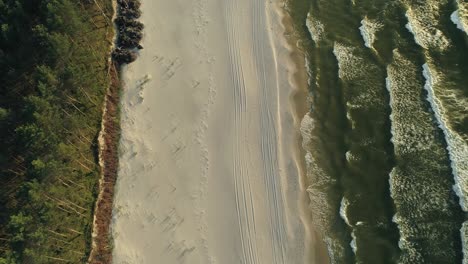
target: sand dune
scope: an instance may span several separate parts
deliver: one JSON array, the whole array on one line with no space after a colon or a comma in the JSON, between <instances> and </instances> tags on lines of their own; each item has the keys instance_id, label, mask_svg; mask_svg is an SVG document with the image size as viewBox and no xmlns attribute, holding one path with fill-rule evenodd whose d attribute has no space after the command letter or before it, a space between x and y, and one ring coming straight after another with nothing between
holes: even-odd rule
<instances>
[{"instance_id":1,"label":"sand dune","mask_svg":"<svg viewBox=\"0 0 468 264\"><path fill-rule=\"evenodd\" d=\"M123 95L122 114L121 164L115 200L113 227L115 263L198 263L202 264L257 263L311 263L321 257L323 253L311 227L300 163L297 122L291 99L297 85L295 64L289 55L291 51L283 37L282 16L277 1L255 0L219 1L211 0L175 1L143 0L142 7L145 30L144 46L139 59L124 70L125 91Z\"/></svg>"}]
</instances>

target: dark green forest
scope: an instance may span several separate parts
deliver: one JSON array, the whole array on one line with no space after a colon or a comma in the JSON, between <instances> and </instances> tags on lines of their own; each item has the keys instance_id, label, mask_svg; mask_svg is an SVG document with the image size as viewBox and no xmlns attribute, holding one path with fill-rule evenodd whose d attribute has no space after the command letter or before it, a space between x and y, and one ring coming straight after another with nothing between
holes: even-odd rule
<instances>
[{"instance_id":1,"label":"dark green forest","mask_svg":"<svg viewBox=\"0 0 468 264\"><path fill-rule=\"evenodd\" d=\"M97 159L97 140L101 125L103 99L110 81L108 61L113 32L111 20L113 10L111 0L0 0L0 217L0 263L85 263L91 247L91 233L94 205L97 194L100 171Z\"/></svg>"}]
</instances>

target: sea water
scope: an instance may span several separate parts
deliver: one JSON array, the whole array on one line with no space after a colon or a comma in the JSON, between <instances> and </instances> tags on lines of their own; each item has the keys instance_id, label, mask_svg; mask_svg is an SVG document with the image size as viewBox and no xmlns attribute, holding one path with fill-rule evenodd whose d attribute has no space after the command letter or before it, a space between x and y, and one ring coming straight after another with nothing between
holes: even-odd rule
<instances>
[{"instance_id":1,"label":"sea water","mask_svg":"<svg viewBox=\"0 0 468 264\"><path fill-rule=\"evenodd\" d=\"M293 18L296 37L300 38L300 47L304 52L309 73L310 111L302 121L302 132L312 213L316 217L333 263L449 263L468 263L467 239L468 153L468 36L466 32L467 6L465 1L433 0L399 0L395 1L379 0L286 0L285 8Z\"/></svg>"}]
</instances>

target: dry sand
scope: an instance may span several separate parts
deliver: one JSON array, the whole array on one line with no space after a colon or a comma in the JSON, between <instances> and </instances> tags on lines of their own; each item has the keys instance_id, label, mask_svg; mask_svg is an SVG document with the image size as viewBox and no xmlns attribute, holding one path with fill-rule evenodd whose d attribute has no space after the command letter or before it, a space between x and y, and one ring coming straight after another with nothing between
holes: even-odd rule
<instances>
[{"instance_id":1,"label":"dry sand","mask_svg":"<svg viewBox=\"0 0 468 264\"><path fill-rule=\"evenodd\" d=\"M278 0L142 0L142 21L145 25L144 47L138 60L123 70L125 85L122 104L122 118L121 161L113 214L114 263L152 263L226 264L251 263L268 264L325 263L324 248L311 227L300 157L297 109L292 102L297 90L296 64L291 57L292 50L284 38L283 19Z\"/></svg>"}]
</instances>

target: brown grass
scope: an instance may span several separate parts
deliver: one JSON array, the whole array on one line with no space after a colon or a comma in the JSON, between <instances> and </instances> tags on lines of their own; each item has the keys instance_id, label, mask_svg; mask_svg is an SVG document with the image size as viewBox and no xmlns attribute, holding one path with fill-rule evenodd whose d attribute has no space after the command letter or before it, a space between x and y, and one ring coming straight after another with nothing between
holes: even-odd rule
<instances>
[{"instance_id":1,"label":"brown grass","mask_svg":"<svg viewBox=\"0 0 468 264\"><path fill-rule=\"evenodd\" d=\"M103 118L103 124L102 139L100 143L100 158L102 165L102 177L100 181L99 192L96 204L95 215L93 230L93 245L88 262L92 264L107 264L112 263L112 245L110 227L112 216L112 211L114 188L117 178L119 157L118 154L118 146L120 134L119 111L120 92L119 67L113 60L110 64L110 71L111 81L109 89L106 95L106 100Z\"/></svg>"}]
</instances>

